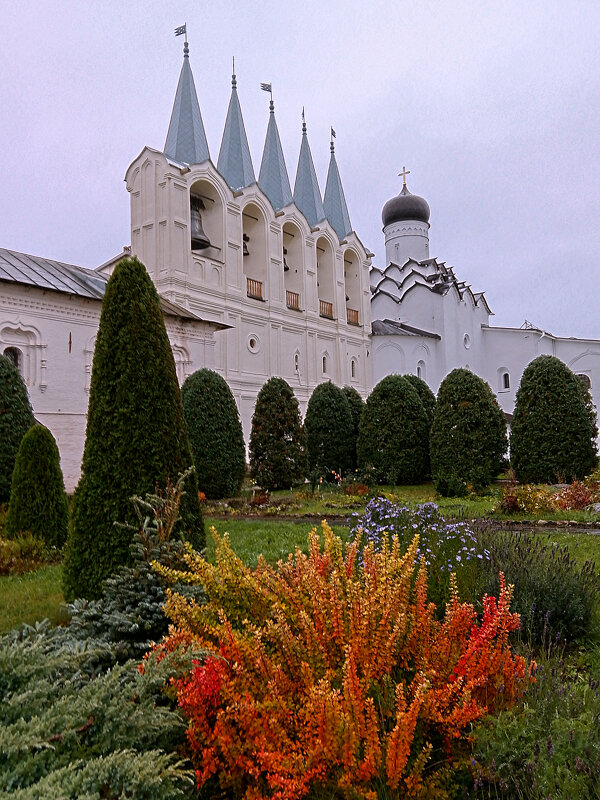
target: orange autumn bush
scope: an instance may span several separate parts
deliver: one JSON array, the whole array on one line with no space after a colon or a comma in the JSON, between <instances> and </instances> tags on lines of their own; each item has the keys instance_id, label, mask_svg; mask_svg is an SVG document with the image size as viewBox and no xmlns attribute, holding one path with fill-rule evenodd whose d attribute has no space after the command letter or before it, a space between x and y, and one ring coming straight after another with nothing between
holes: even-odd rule
<instances>
[{"instance_id":1,"label":"orange autumn bush","mask_svg":"<svg viewBox=\"0 0 600 800\"><path fill-rule=\"evenodd\" d=\"M172 621L171 635L160 647L166 651L186 644L211 650L216 654L174 681L178 703L189 721L188 739L199 788L207 784L245 800L302 798L319 785L341 797L374 799L385 785L386 798L421 797L433 791L437 780L464 748L469 723L514 701L531 678L524 660L511 654L508 634L519 626L519 616L510 612L511 589L502 580L500 598L485 597L483 618L479 621L472 605L460 602L454 588L442 622L435 619L433 604L428 603L426 565L416 565L417 537L403 556L396 539L376 554L370 545L361 550L358 540L345 548L326 523L322 524L323 546L316 530L310 533L308 555L299 551L274 567L261 560L252 571L235 556L227 540L213 532L217 545L215 566L189 551L187 573L159 569L168 577L204 585L209 602L200 606L172 592L165 608Z\"/></svg>"}]
</instances>

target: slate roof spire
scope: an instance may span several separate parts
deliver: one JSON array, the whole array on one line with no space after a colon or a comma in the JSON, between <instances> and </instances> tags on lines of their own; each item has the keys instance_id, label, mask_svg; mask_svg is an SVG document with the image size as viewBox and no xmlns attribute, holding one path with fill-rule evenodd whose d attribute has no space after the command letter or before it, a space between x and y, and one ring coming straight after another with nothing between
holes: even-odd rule
<instances>
[{"instance_id":1,"label":"slate roof spire","mask_svg":"<svg viewBox=\"0 0 600 800\"><path fill-rule=\"evenodd\" d=\"M350 220L342 184L335 156L335 148L333 139L334 133L332 128L332 136L330 144L330 159L323 204L326 217L336 232L340 240L352 231L352 226Z\"/></svg>"},{"instance_id":2,"label":"slate roof spire","mask_svg":"<svg viewBox=\"0 0 600 800\"><path fill-rule=\"evenodd\" d=\"M302 138L293 196L294 202L298 208L305 216L311 227L314 227L317 223L325 218L325 214L310 148L308 141L306 125L303 108L302 117Z\"/></svg>"},{"instance_id":3,"label":"slate roof spire","mask_svg":"<svg viewBox=\"0 0 600 800\"><path fill-rule=\"evenodd\" d=\"M289 179L284 157L277 125L275 118L273 100L271 99L269 105L270 111L258 182L258 185L268 198L273 206L274 210L278 211L293 202Z\"/></svg>"},{"instance_id":4,"label":"slate roof spire","mask_svg":"<svg viewBox=\"0 0 600 800\"><path fill-rule=\"evenodd\" d=\"M255 182L255 177L244 123L238 96L236 76L234 66L232 77L232 91L219 153L217 167L233 191L239 190Z\"/></svg>"},{"instance_id":5,"label":"slate roof spire","mask_svg":"<svg viewBox=\"0 0 600 800\"><path fill-rule=\"evenodd\" d=\"M168 131L164 149L165 155L180 163L197 164L202 163L210 158L209 150L189 60L189 49L186 35L184 45L184 56Z\"/></svg>"}]
</instances>

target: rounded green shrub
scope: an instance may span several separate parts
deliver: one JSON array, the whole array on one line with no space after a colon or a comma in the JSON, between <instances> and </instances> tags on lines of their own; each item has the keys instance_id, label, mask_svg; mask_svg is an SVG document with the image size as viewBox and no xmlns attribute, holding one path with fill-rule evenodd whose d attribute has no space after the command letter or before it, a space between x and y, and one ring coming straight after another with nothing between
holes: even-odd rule
<instances>
[{"instance_id":1,"label":"rounded green shrub","mask_svg":"<svg viewBox=\"0 0 600 800\"><path fill-rule=\"evenodd\" d=\"M342 390L344 393L349 404L352 417L354 446L353 444L353 452L352 469L356 469L357 465L357 452L356 454L360 421L365 404L363 399L356 389L350 386L344 386Z\"/></svg>"},{"instance_id":2,"label":"rounded green shrub","mask_svg":"<svg viewBox=\"0 0 600 800\"><path fill-rule=\"evenodd\" d=\"M314 472L330 480L334 472L345 476L352 468L355 446L353 434L353 421L350 406L342 389L328 381L315 386L308 403L304 422L307 442L309 472Z\"/></svg>"},{"instance_id":3,"label":"rounded green shrub","mask_svg":"<svg viewBox=\"0 0 600 800\"><path fill-rule=\"evenodd\" d=\"M12 478L10 501L6 527L7 534L13 538L21 532L29 531L37 538L42 539L48 546L60 548L66 542L68 519L68 504L60 462L59 451L52 433L42 425L38 424L30 428L23 438L17 455Z\"/></svg>"},{"instance_id":4,"label":"rounded green shrub","mask_svg":"<svg viewBox=\"0 0 600 800\"><path fill-rule=\"evenodd\" d=\"M118 263L106 286L93 360L85 444L81 478L74 494L63 575L63 591L68 600L80 596L91 598L99 596L103 581L119 567L130 563L131 530L114 523L135 523L131 498L153 492L156 486L165 486L170 478L173 482L193 464L172 351L165 327L157 292L144 266L135 258L127 258ZM198 550L204 546L204 527L198 500L196 477L192 475L187 481L180 511L179 535L186 537Z\"/></svg>"},{"instance_id":5,"label":"rounded green shrub","mask_svg":"<svg viewBox=\"0 0 600 800\"><path fill-rule=\"evenodd\" d=\"M280 488L288 488L305 478L307 469L306 445L305 434L301 421L298 402L289 384L283 378L273 377L264 384L258 395L252 421L249 449L251 475L259 485L269 490Z\"/></svg>"},{"instance_id":6,"label":"rounded green shrub","mask_svg":"<svg viewBox=\"0 0 600 800\"><path fill-rule=\"evenodd\" d=\"M214 371L205 368L195 372L187 378L182 387L182 402L195 464L199 489L210 499L218 499L238 495L246 472L245 448L242 427L234 397L226 381Z\"/></svg>"},{"instance_id":7,"label":"rounded green shrub","mask_svg":"<svg viewBox=\"0 0 600 800\"><path fill-rule=\"evenodd\" d=\"M561 361L556 357L545 355L534 359L524 371L517 393L510 438L511 460L518 481L530 483L551 483L561 480L581 479L595 468L597 462L596 443L597 430L595 415L587 390L579 378Z\"/></svg>"},{"instance_id":8,"label":"rounded green shrub","mask_svg":"<svg viewBox=\"0 0 600 800\"><path fill-rule=\"evenodd\" d=\"M431 470L437 491L446 496L466 494L468 483L478 489L487 486L499 472L507 446L505 417L492 391L487 383L467 369L459 368L449 373L439 387L430 437Z\"/></svg>"},{"instance_id":9,"label":"rounded green shrub","mask_svg":"<svg viewBox=\"0 0 600 800\"><path fill-rule=\"evenodd\" d=\"M24 435L35 422L26 387L18 370L9 358L0 354L0 504L8 502L10 496L12 475L18 450Z\"/></svg>"},{"instance_id":10,"label":"rounded green shrub","mask_svg":"<svg viewBox=\"0 0 600 800\"><path fill-rule=\"evenodd\" d=\"M416 389L426 412L428 422L427 441L429 441L430 434L436 403L436 399L434 394L426 383L422 379L415 375L407 374L403 377ZM429 447L427 450L427 461L426 476L428 477L431 473Z\"/></svg>"},{"instance_id":11,"label":"rounded green shrub","mask_svg":"<svg viewBox=\"0 0 600 800\"><path fill-rule=\"evenodd\" d=\"M379 484L412 484L420 482L426 476L427 462L427 435L428 425L426 412L416 390L405 378L399 375L388 375L377 384L368 398L360 421L357 451L359 469Z\"/></svg>"}]
</instances>

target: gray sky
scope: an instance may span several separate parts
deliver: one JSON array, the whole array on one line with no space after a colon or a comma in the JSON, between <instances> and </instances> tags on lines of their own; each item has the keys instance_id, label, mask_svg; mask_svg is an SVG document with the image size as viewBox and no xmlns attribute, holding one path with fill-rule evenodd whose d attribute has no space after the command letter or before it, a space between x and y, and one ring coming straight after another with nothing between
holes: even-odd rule
<instances>
[{"instance_id":1,"label":"gray sky","mask_svg":"<svg viewBox=\"0 0 600 800\"><path fill-rule=\"evenodd\" d=\"M259 170L268 114L268 95L259 90L260 81L272 82L278 123L293 189L300 142L301 110L305 105L310 143L322 192L328 166L330 124L337 130L336 152L353 226L379 267L385 264L380 209L402 186L397 174L406 164L410 191L425 196L431 207L430 251L487 298L495 314L493 324L520 325L525 318L557 334L600 337L598 262L600 254L600 45L600 3L596 0L465 0L375 1L346 0L181 2L65 0L0 0L2 47L0 51L0 246L94 268L129 244L129 202L123 179L126 168L145 145L163 149L181 63L183 39L172 30L187 21L191 62L212 158L216 163L230 92L231 58L235 54L238 88L256 174Z\"/></svg>"}]
</instances>

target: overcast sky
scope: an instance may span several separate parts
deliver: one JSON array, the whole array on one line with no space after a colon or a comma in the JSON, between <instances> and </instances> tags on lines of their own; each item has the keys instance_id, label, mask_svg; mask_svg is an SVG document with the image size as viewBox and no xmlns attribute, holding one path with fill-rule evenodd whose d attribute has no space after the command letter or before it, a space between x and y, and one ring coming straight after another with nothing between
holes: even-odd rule
<instances>
[{"instance_id":1,"label":"overcast sky","mask_svg":"<svg viewBox=\"0 0 600 800\"><path fill-rule=\"evenodd\" d=\"M0 0L2 42L0 61L0 246L90 267L103 263L130 242L128 195L122 178L128 165L144 146L163 148L182 59L183 37L174 37L173 29L187 21L191 63L212 158L216 164L230 92L231 58L235 54L238 88L256 174L259 170L268 114L268 95L259 90L260 81L272 82L278 124L293 189L301 135L301 109L305 107L309 138L322 193L327 172L330 124L337 130L336 153L353 227L380 267L385 265L380 213L384 202L402 189L398 172L407 165L409 190L425 197L431 206L430 253L454 267L458 278L485 292L497 325L520 325L525 318L553 333L600 338L599 288L600 228L600 2L596 0L497 0L379 1L339 0L200 2L41 0Z\"/></svg>"}]
</instances>

